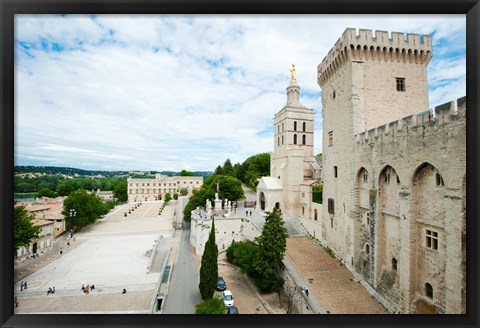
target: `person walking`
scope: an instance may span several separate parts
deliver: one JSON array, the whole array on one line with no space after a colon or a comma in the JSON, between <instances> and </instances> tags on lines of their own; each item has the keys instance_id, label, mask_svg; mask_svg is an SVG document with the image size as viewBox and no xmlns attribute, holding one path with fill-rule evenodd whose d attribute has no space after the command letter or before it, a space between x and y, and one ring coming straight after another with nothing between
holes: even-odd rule
<instances>
[{"instance_id":1,"label":"person walking","mask_svg":"<svg viewBox=\"0 0 480 328\"><path fill-rule=\"evenodd\" d=\"M52 293L52 289L50 286L47 291L47 296Z\"/></svg>"},{"instance_id":2,"label":"person walking","mask_svg":"<svg viewBox=\"0 0 480 328\"><path fill-rule=\"evenodd\" d=\"M19 301L17 296L15 296L14 303L15 303L15 307L18 307Z\"/></svg>"},{"instance_id":3,"label":"person walking","mask_svg":"<svg viewBox=\"0 0 480 328\"><path fill-rule=\"evenodd\" d=\"M122 290L122 294L125 294L126 293L126 289L125 288Z\"/></svg>"},{"instance_id":4,"label":"person walking","mask_svg":"<svg viewBox=\"0 0 480 328\"><path fill-rule=\"evenodd\" d=\"M21 291L23 291L24 287L24 283L25 282L21 281L20 288Z\"/></svg>"},{"instance_id":5,"label":"person walking","mask_svg":"<svg viewBox=\"0 0 480 328\"><path fill-rule=\"evenodd\" d=\"M26 291L27 287L27 281L25 281L24 284L24 288Z\"/></svg>"},{"instance_id":6,"label":"person walking","mask_svg":"<svg viewBox=\"0 0 480 328\"><path fill-rule=\"evenodd\" d=\"M54 294L55 292L55 288L54 286L51 293Z\"/></svg>"}]
</instances>

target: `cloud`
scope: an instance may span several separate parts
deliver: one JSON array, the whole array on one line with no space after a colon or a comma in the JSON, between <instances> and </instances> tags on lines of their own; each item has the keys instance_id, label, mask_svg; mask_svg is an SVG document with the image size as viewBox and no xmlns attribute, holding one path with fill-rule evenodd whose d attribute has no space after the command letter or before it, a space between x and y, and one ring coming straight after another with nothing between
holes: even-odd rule
<instances>
[{"instance_id":1,"label":"cloud","mask_svg":"<svg viewBox=\"0 0 480 328\"><path fill-rule=\"evenodd\" d=\"M291 64L297 66L297 79L301 87L301 102L315 111L315 154L322 151L321 91L317 83L316 67L348 26L378 30L403 31L406 26L414 26L414 33L434 34L434 54L428 70L431 103L437 104L465 95L465 15L436 16L420 15L399 16L323 15L218 15L131 15L16 15L15 36L15 164L51 164L77 167L125 170L212 170L228 158L235 164L254 154L273 151L273 117L285 104Z\"/></svg>"}]
</instances>

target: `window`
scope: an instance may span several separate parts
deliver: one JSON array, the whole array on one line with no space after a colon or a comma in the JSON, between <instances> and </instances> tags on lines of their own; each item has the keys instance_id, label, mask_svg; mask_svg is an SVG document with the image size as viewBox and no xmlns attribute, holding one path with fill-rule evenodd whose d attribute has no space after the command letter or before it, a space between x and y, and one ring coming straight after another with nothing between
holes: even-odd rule
<instances>
[{"instance_id":1,"label":"window","mask_svg":"<svg viewBox=\"0 0 480 328\"><path fill-rule=\"evenodd\" d=\"M280 179L280 176L278 176L278 179Z\"/></svg>"},{"instance_id":2,"label":"window","mask_svg":"<svg viewBox=\"0 0 480 328\"><path fill-rule=\"evenodd\" d=\"M434 250L438 250L438 232L437 232L430 230L427 229L426 232L426 247L431 249Z\"/></svg>"},{"instance_id":3,"label":"window","mask_svg":"<svg viewBox=\"0 0 480 328\"><path fill-rule=\"evenodd\" d=\"M338 176L338 167L336 166L334 166L334 177L337 178Z\"/></svg>"},{"instance_id":4,"label":"window","mask_svg":"<svg viewBox=\"0 0 480 328\"><path fill-rule=\"evenodd\" d=\"M305 192L302 192L302 198L305 198Z\"/></svg>"},{"instance_id":5,"label":"window","mask_svg":"<svg viewBox=\"0 0 480 328\"><path fill-rule=\"evenodd\" d=\"M433 299L433 286L432 288L431 284L427 283L425 285L425 294L428 298Z\"/></svg>"},{"instance_id":6,"label":"window","mask_svg":"<svg viewBox=\"0 0 480 328\"><path fill-rule=\"evenodd\" d=\"M396 176L397 182L397 184L400 184L400 180L398 175Z\"/></svg>"},{"instance_id":7,"label":"window","mask_svg":"<svg viewBox=\"0 0 480 328\"><path fill-rule=\"evenodd\" d=\"M149 183L147 183L147 186L149 186Z\"/></svg>"},{"instance_id":8,"label":"window","mask_svg":"<svg viewBox=\"0 0 480 328\"><path fill-rule=\"evenodd\" d=\"M331 132L328 132L328 144L329 148L331 146L333 146L333 131L329 131Z\"/></svg>"},{"instance_id":9,"label":"window","mask_svg":"<svg viewBox=\"0 0 480 328\"><path fill-rule=\"evenodd\" d=\"M129 194L132 194L132 189L129 189Z\"/></svg>"},{"instance_id":10,"label":"window","mask_svg":"<svg viewBox=\"0 0 480 328\"><path fill-rule=\"evenodd\" d=\"M392 258L392 269L393 271L397 271L397 260L394 258Z\"/></svg>"},{"instance_id":11,"label":"window","mask_svg":"<svg viewBox=\"0 0 480 328\"><path fill-rule=\"evenodd\" d=\"M282 146L284 143L284 136L282 134Z\"/></svg>"},{"instance_id":12,"label":"window","mask_svg":"<svg viewBox=\"0 0 480 328\"><path fill-rule=\"evenodd\" d=\"M278 135L280 132L280 125L278 125L278 130L277 128L278 131Z\"/></svg>"},{"instance_id":13,"label":"window","mask_svg":"<svg viewBox=\"0 0 480 328\"><path fill-rule=\"evenodd\" d=\"M297 131L297 123L298 122L294 121L294 131Z\"/></svg>"},{"instance_id":14,"label":"window","mask_svg":"<svg viewBox=\"0 0 480 328\"><path fill-rule=\"evenodd\" d=\"M333 90L332 97L334 100L336 97L336 92L337 91Z\"/></svg>"},{"instance_id":15,"label":"window","mask_svg":"<svg viewBox=\"0 0 480 328\"><path fill-rule=\"evenodd\" d=\"M302 215L306 214L305 213L305 207L302 206Z\"/></svg>"},{"instance_id":16,"label":"window","mask_svg":"<svg viewBox=\"0 0 480 328\"><path fill-rule=\"evenodd\" d=\"M389 184L390 180L390 175L389 173L385 173L384 175L384 179L385 183Z\"/></svg>"},{"instance_id":17,"label":"window","mask_svg":"<svg viewBox=\"0 0 480 328\"><path fill-rule=\"evenodd\" d=\"M282 121L282 133L284 130L284 123Z\"/></svg>"},{"instance_id":18,"label":"window","mask_svg":"<svg viewBox=\"0 0 480 328\"><path fill-rule=\"evenodd\" d=\"M367 211L366 216L367 225L370 225L370 213L368 212Z\"/></svg>"},{"instance_id":19,"label":"window","mask_svg":"<svg viewBox=\"0 0 480 328\"><path fill-rule=\"evenodd\" d=\"M306 122L303 122L303 132L307 131L306 130Z\"/></svg>"},{"instance_id":20,"label":"window","mask_svg":"<svg viewBox=\"0 0 480 328\"><path fill-rule=\"evenodd\" d=\"M280 137L278 137L278 140L277 145L280 146Z\"/></svg>"},{"instance_id":21,"label":"window","mask_svg":"<svg viewBox=\"0 0 480 328\"><path fill-rule=\"evenodd\" d=\"M368 182L368 175L365 171L363 174L363 182L366 183Z\"/></svg>"},{"instance_id":22,"label":"window","mask_svg":"<svg viewBox=\"0 0 480 328\"><path fill-rule=\"evenodd\" d=\"M298 135L294 134L293 143L296 144L297 144L297 136Z\"/></svg>"},{"instance_id":23,"label":"window","mask_svg":"<svg viewBox=\"0 0 480 328\"><path fill-rule=\"evenodd\" d=\"M444 186L444 182L442 176L438 173L436 173L436 185L439 186Z\"/></svg>"},{"instance_id":24,"label":"window","mask_svg":"<svg viewBox=\"0 0 480 328\"><path fill-rule=\"evenodd\" d=\"M302 138L302 144L305 145L306 145L306 135L303 135Z\"/></svg>"},{"instance_id":25,"label":"window","mask_svg":"<svg viewBox=\"0 0 480 328\"><path fill-rule=\"evenodd\" d=\"M334 200L330 198L328 200L328 213L334 214Z\"/></svg>"},{"instance_id":26,"label":"window","mask_svg":"<svg viewBox=\"0 0 480 328\"><path fill-rule=\"evenodd\" d=\"M397 91L405 91L405 78L396 78L396 87Z\"/></svg>"},{"instance_id":27,"label":"window","mask_svg":"<svg viewBox=\"0 0 480 328\"><path fill-rule=\"evenodd\" d=\"M370 248L369 244L366 244L365 246L365 250L366 254L370 254Z\"/></svg>"},{"instance_id":28,"label":"window","mask_svg":"<svg viewBox=\"0 0 480 328\"><path fill-rule=\"evenodd\" d=\"M314 209L314 220L316 220L317 222L318 216L317 209Z\"/></svg>"}]
</instances>

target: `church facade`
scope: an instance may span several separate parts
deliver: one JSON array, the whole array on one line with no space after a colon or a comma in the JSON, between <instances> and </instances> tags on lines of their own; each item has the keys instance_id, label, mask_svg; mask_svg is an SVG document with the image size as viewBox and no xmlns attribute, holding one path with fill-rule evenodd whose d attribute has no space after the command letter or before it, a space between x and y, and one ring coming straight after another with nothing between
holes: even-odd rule
<instances>
[{"instance_id":1,"label":"church facade","mask_svg":"<svg viewBox=\"0 0 480 328\"><path fill-rule=\"evenodd\" d=\"M465 97L429 110L428 95L427 66L432 55L431 36L411 34L378 32L373 35L371 30L357 30L349 28L342 35L317 68L318 83L322 91L323 137L323 155L320 169L313 153L313 112L299 103L299 87L293 78L287 90L287 105L275 115L274 150L271 159L271 176L262 178L257 189L257 202L264 211L276 208L305 222L305 227L328 248L355 274L362 277L371 291L391 312L408 313L465 313L466 280L466 106ZM323 182L323 205L319 206L311 200L311 184Z\"/></svg>"}]
</instances>

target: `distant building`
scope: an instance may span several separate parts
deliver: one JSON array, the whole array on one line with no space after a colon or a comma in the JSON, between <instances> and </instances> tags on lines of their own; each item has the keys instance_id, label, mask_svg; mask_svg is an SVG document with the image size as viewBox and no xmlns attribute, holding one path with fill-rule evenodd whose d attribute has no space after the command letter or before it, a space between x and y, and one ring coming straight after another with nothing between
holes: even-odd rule
<instances>
[{"instance_id":1,"label":"distant building","mask_svg":"<svg viewBox=\"0 0 480 328\"><path fill-rule=\"evenodd\" d=\"M160 174L156 174L154 178L127 178L128 190L128 202L161 200L165 194L168 193L172 194L177 193L183 188L187 189L189 195L193 194L193 190L199 189L203 183L203 177L199 176L176 176L170 177Z\"/></svg>"}]
</instances>

